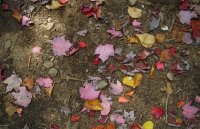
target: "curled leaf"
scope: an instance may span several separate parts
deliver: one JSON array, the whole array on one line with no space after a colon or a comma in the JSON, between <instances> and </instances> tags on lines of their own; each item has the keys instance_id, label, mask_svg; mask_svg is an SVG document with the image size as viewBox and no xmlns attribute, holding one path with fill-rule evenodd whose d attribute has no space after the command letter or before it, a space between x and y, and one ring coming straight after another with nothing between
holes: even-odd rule
<instances>
[{"instance_id":1,"label":"curled leaf","mask_svg":"<svg viewBox=\"0 0 200 129\"><path fill-rule=\"evenodd\" d=\"M128 7L128 11L129 15L133 18L138 18L142 16L142 10L138 8L134 7Z\"/></svg>"}]
</instances>

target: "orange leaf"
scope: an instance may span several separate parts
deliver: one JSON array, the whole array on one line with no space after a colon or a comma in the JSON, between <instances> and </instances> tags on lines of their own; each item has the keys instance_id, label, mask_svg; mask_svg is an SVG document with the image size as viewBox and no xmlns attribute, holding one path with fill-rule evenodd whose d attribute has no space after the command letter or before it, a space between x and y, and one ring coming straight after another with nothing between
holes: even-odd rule
<instances>
[{"instance_id":1,"label":"orange leaf","mask_svg":"<svg viewBox=\"0 0 200 129\"><path fill-rule=\"evenodd\" d=\"M181 107L186 104L185 103L183 100L179 100L177 103L178 108L179 107Z\"/></svg>"},{"instance_id":2,"label":"orange leaf","mask_svg":"<svg viewBox=\"0 0 200 129\"><path fill-rule=\"evenodd\" d=\"M107 123L109 124L97 126L91 129L116 129L115 125L112 123Z\"/></svg>"},{"instance_id":3,"label":"orange leaf","mask_svg":"<svg viewBox=\"0 0 200 129\"><path fill-rule=\"evenodd\" d=\"M135 92L136 91L129 91L125 94L128 96L132 96Z\"/></svg>"},{"instance_id":4,"label":"orange leaf","mask_svg":"<svg viewBox=\"0 0 200 129\"><path fill-rule=\"evenodd\" d=\"M81 117L80 115L72 115L71 118L71 122L73 122L74 123L79 121Z\"/></svg>"},{"instance_id":5,"label":"orange leaf","mask_svg":"<svg viewBox=\"0 0 200 129\"><path fill-rule=\"evenodd\" d=\"M48 96L51 96L52 92L54 86L49 87L45 88L45 90Z\"/></svg>"},{"instance_id":6,"label":"orange leaf","mask_svg":"<svg viewBox=\"0 0 200 129\"><path fill-rule=\"evenodd\" d=\"M118 98L118 102L122 103L126 103L130 100L124 97L125 96L121 96Z\"/></svg>"},{"instance_id":7,"label":"orange leaf","mask_svg":"<svg viewBox=\"0 0 200 129\"><path fill-rule=\"evenodd\" d=\"M84 105L88 110L103 110L103 109L100 105L100 100L98 99L94 99L96 100L85 100Z\"/></svg>"},{"instance_id":8,"label":"orange leaf","mask_svg":"<svg viewBox=\"0 0 200 129\"><path fill-rule=\"evenodd\" d=\"M165 35L160 33L156 35L156 41L159 43L163 43L165 40Z\"/></svg>"},{"instance_id":9,"label":"orange leaf","mask_svg":"<svg viewBox=\"0 0 200 129\"><path fill-rule=\"evenodd\" d=\"M27 87L29 90L33 88L33 86L34 82L32 77L30 76L26 77L23 81L23 85Z\"/></svg>"},{"instance_id":10,"label":"orange leaf","mask_svg":"<svg viewBox=\"0 0 200 129\"><path fill-rule=\"evenodd\" d=\"M150 71L150 73L149 74L151 79L153 79L155 75L155 67L156 66L152 65Z\"/></svg>"},{"instance_id":11,"label":"orange leaf","mask_svg":"<svg viewBox=\"0 0 200 129\"><path fill-rule=\"evenodd\" d=\"M161 62L165 62L169 61L172 57L169 50L167 49L163 50L162 49L160 56L160 60Z\"/></svg>"},{"instance_id":12,"label":"orange leaf","mask_svg":"<svg viewBox=\"0 0 200 129\"><path fill-rule=\"evenodd\" d=\"M21 22L22 16L18 10L14 10L12 14L13 17L19 22Z\"/></svg>"}]
</instances>

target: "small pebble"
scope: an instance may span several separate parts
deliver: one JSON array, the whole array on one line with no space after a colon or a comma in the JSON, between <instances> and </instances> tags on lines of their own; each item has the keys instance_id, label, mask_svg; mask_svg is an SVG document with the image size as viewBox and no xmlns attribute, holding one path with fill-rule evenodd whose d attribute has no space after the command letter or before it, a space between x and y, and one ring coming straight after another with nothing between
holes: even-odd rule
<instances>
[{"instance_id":1,"label":"small pebble","mask_svg":"<svg viewBox=\"0 0 200 129\"><path fill-rule=\"evenodd\" d=\"M45 61L43 65L47 68L51 68L53 66L53 62L49 61Z\"/></svg>"},{"instance_id":2,"label":"small pebble","mask_svg":"<svg viewBox=\"0 0 200 129\"><path fill-rule=\"evenodd\" d=\"M50 70L49 68L48 74L52 76L56 76L58 72L59 71L55 68L51 68Z\"/></svg>"},{"instance_id":3,"label":"small pebble","mask_svg":"<svg viewBox=\"0 0 200 129\"><path fill-rule=\"evenodd\" d=\"M53 28L54 24L53 22L51 22L47 23L48 24L44 27L48 30L51 30Z\"/></svg>"}]
</instances>

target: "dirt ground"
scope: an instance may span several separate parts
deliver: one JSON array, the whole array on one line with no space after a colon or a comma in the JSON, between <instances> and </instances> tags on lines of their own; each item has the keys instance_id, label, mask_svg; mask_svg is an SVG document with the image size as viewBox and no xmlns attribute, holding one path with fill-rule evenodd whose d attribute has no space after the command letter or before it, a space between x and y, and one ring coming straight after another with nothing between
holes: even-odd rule
<instances>
[{"instance_id":1,"label":"dirt ground","mask_svg":"<svg viewBox=\"0 0 200 129\"><path fill-rule=\"evenodd\" d=\"M23 27L13 18L11 13L0 10L0 62L6 70L6 76L10 76L13 70L22 78L31 75L35 78L42 76L52 76L48 74L49 68L45 68L43 65L45 61L53 61L53 68L57 69L58 73L52 77L54 81L54 88L51 97L46 96L44 93L33 98L29 106L23 110L23 114L21 118L16 114L10 118L7 115L4 110L5 85L0 84L0 125L8 125L4 127L0 127L0 129L22 129L25 124L29 124L31 129L48 129L50 124L53 123L57 124L62 129L67 129L67 122L70 117L60 113L61 108L66 107L70 109L73 114L80 114L81 118L79 122L79 129L90 129L100 124L97 123L98 115L94 118L92 117L88 117L87 113L79 113L83 103L78 92L79 87L85 82L65 79L68 76L73 77L78 79L87 80L87 76L113 76L120 80L124 77L123 73L117 71L111 74L107 73L103 75L97 72L96 67L93 63L95 48L101 43L111 43L116 46L124 48L125 53L132 51L137 53L144 48L140 45L128 44L126 37L110 39L110 36L105 32L113 26L112 20L116 20L124 23L129 17L126 10L129 4L128 0L106 0L105 4L102 7L102 13L105 20L96 20L93 18L86 18L80 11L81 4L87 4L88 0L71 0L64 8L51 11L42 6L38 5L39 11L35 15L31 17L34 22L34 25L30 27ZM140 121L153 120L149 110L156 105L165 108L167 95L160 91L160 88L165 85L166 71L156 71L154 79L149 79L148 74L144 74L141 86L137 88L137 92L126 105L114 101L118 99L113 95L114 104L111 112L117 109L125 110L135 110L137 118L136 121ZM175 107L178 100L183 100L188 101L200 94L200 56L196 54L199 50L199 46L194 44L190 45L181 44L177 43L173 43L180 51L186 49L190 50L190 56L185 56L177 55L182 59L188 60L192 66L191 70L176 76L173 82L173 87L174 93L169 96L168 106L169 110ZM51 40L57 36L64 36L69 40L74 43L82 40L88 43L88 47L69 57L55 57L52 53ZM166 1L162 0L149 0L150 4L144 10L147 12L142 17L140 21L146 26L145 31L150 32L148 27L150 10L153 5L164 12L168 18L166 19L166 23L171 23L172 17L176 17L178 10L177 0L170 0ZM36 58L32 58L30 66L28 68L28 59L32 48L36 45L43 47L43 53L41 57ZM168 127L165 123L164 116L161 119L152 121L156 124L154 129L174 129L178 127ZM86 28L89 33L84 37L79 36L75 33ZM48 30L44 27L49 21L55 23L52 29ZM9 50L5 50L5 42L11 42L10 48ZM200 129L200 124L196 124L195 129ZM131 34L131 27L126 28ZM100 26L100 29L96 29L96 26ZM200 123L199 117L196 123ZM155 33L159 31L157 30L150 33ZM141 6L143 4L138 4L137 6ZM186 127L181 127L182 129L186 129Z\"/></svg>"}]
</instances>

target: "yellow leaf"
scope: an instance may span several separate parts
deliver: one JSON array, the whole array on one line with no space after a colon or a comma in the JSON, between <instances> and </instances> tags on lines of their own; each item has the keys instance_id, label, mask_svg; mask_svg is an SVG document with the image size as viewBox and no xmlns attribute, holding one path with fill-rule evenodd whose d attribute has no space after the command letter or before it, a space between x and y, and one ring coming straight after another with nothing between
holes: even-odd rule
<instances>
[{"instance_id":1,"label":"yellow leaf","mask_svg":"<svg viewBox=\"0 0 200 129\"><path fill-rule=\"evenodd\" d=\"M94 99L96 100L85 100L84 105L88 110L103 110L103 109L100 105L100 100L98 99Z\"/></svg>"},{"instance_id":2,"label":"yellow leaf","mask_svg":"<svg viewBox=\"0 0 200 129\"><path fill-rule=\"evenodd\" d=\"M147 121L142 125L143 129L153 129L154 127L154 125L152 121Z\"/></svg>"},{"instance_id":3,"label":"yellow leaf","mask_svg":"<svg viewBox=\"0 0 200 129\"><path fill-rule=\"evenodd\" d=\"M135 36L130 37L129 35L128 38L129 39L127 39L129 43L139 43L139 39Z\"/></svg>"},{"instance_id":4,"label":"yellow leaf","mask_svg":"<svg viewBox=\"0 0 200 129\"><path fill-rule=\"evenodd\" d=\"M155 67L156 66L152 65L150 71L150 73L149 74L151 79L153 79L155 75Z\"/></svg>"},{"instance_id":5,"label":"yellow leaf","mask_svg":"<svg viewBox=\"0 0 200 129\"><path fill-rule=\"evenodd\" d=\"M129 15L133 18L137 18L141 17L142 13L142 10L138 8L134 7L128 7L128 11Z\"/></svg>"},{"instance_id":6,"label":"yellow leaf","mask_svg":"<svg viewBox=\"0 0 200 129\"><path fill-rule=\"evenodd\" d=\"M48 96L51 96L52 92L54 86L49 87L45 88L45 90Z\"/></svg>"},{"instance_id":7,"label":"yellow leaf","mask_svg":"<svg viewBox=\"0 0 200 129\"><path fill-rule=\"evenodd\" d=\"M59 1L53 0L52 1L51 5L49 5L49 8L52 10L58 9L59 8L63 6L63 5L58 2Z\"/></svg>"},{"instance_id":8,"label":"yellow leaf","mask_svg":"<svg viewBox=\"0 0 200 129\"><path fill-rule=\"evenodd\" d=\"M9 102L5 102L5 111L8 115L10 117L14 115L14 114L17 110L17 108L12 105L13 104Z\"/></svg>"},{"instance_id":9,"label":"yellow leaf","mask_svg":"<svg viewBox=\"0 0 200 129\"><path fill-rule=\"evenodd\" d=\"M33 86L34 82L32 77L30 76L26 77L23 81L23 85L27 87L29 90L33 88Z\"/></svg>"},{"instance_id":10,"label":"yellow leaf","mask_svg":"<svg viewBox=\"0 0 200 129\"><path fill-rule=\"evenodd\" d=\"M138 37L141 44L143 46L146 48L148 48L152 47L155 43L155 36L150 34L144 33L142 34L137 34L136 36Z\"/></svg>"},{"instance_id":11,"label":"yellow leaf","mask_svg":"<svg viewBox=\"0 0 200 129\"><path fill-rule=\"evenodd\" d=\"M126 85L134 88L140 85L142 80L142 74L140 73L138 73L133 76L135 77L129 76L124 77L122 81L124 85L125 84Z\"/></svg>"}]
</instances>

